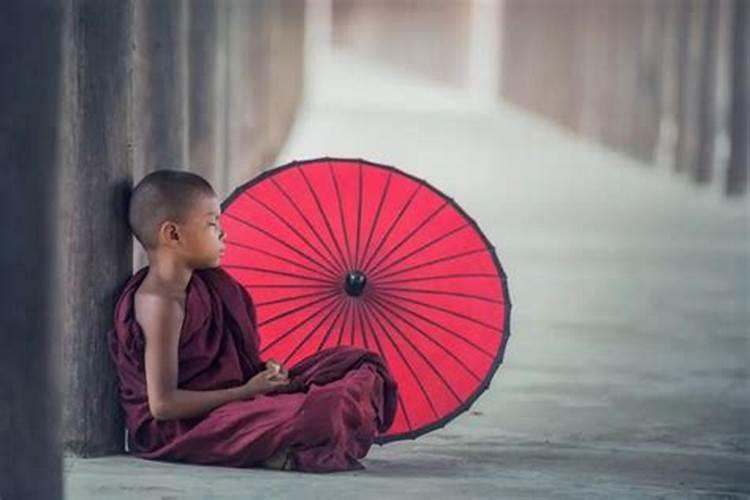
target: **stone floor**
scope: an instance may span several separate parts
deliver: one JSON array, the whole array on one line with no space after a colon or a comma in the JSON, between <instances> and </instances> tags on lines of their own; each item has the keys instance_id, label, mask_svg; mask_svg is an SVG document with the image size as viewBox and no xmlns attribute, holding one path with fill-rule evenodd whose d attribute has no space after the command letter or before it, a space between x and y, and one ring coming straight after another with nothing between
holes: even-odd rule
<instances>
[{"instance_id":1,"label":"stone floor","mask_svg":"<svg viewBox=\"0 0 750 500\"><path fill-rule=\"evenodd\" d=\"M396 166L425 179L453 198L475 218L495 247L507 274L512 303L511 336L504 362L492 384L472 408L445 427L415 440L372 447L363 471L325 475L166 464L123 457L66 460L66 490L69 499L270 498L606 498L750 498L750 362L750 206L747 201L726 201L712 188L698 188L664 170L649 167L602 148L502 103L484 107L460 92L333 51L311 76L300 118L278 163L320 156L359 157Z\"/></svg>"}]
</instances>

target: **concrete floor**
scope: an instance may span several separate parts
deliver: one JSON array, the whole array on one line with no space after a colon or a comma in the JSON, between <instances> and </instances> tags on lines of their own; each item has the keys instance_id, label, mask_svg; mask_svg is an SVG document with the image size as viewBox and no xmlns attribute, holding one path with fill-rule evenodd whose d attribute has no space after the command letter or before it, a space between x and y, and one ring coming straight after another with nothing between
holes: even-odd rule
<instances>
[{"instance_id":1,"label":"concrete floor","mask_svg":"<svg viewBox=\"0 0 750 500\"><path fill-rule=\"evenodd\" d=\"M462 205L494 243L508 276L512 302L511 335L504 363L488 391L466 412L446 427L412 441L373 447L364 462L368 470L325 475L166 464L123 457L66 460L67 498L357 498L750 498L750 389L748 385L750 350L750 206L747 201L723 201L715 189L696 187L666 171L648 167L601 148L506 105L479 106L472 97L374 64L363 66L351 55L333 52L311 74L306 103L280 162L322 156L360 157L396 166L428 180Z\"/></svg>"}]
</instances>

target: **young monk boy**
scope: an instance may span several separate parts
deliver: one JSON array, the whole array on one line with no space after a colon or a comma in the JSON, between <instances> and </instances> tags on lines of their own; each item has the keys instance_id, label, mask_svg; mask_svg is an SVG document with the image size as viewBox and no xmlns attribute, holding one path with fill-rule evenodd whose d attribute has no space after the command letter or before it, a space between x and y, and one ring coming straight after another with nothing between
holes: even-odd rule
<instances>
[{"instance_id":1,"label":"young monk boy","mask_svg":"<svg viewBox=\"0 0 750 500\"><path fill-rule=\"evenodd\" d=\"M249 292L219 266L227 236L219 223L220 203L210 184L198 175L184 171L162 170L146 175L132 191L128 221L133 234L148 254L148 265L129 277L116 302L114 326L110 333L110 350L118 373L121 404L125 412L129 452L142 458L244 467L259 467L314 472L365 469L358 459L365 457L377 433L389 429L395 415L397 386L380 357L374 352L347 346L331 348L313 354L289 369L272 359L260 360L255 308Z\"/></svg>"}]
</instances>

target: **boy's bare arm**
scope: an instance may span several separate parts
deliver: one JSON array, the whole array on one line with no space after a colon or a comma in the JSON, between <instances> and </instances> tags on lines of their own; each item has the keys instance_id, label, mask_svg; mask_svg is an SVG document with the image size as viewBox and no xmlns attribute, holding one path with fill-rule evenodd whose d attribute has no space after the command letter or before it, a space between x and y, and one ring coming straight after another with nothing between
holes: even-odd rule
<instances>
[{"instance_id":1,"label":"boy's bare arm","mask_svg":"<svg viewBox=\"0 0 750 500\"><path fill-rule=\"evenodd\" d=\"M184 315L181 303L176 299L151 294L140 297L138 321L142 328L145 336L145 370L149 407L154 419L165 420L195 417L204 415L214 408L231 401L250 398L254 395L246 385L226 389L203 391L182 390L178 388L178 350L180 333Z\"/></svg>"}]
</instances>

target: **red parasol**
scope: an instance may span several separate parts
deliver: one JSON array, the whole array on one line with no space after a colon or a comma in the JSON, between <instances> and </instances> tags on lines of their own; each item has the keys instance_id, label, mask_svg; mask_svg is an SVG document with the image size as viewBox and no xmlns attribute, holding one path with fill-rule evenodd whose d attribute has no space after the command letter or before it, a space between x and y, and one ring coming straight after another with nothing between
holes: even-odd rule
<instances>
[{"instance_id":1,"label":"red parasol","mask_svg":"<svg viewBox=\"0 0 750 500\"><path fill-rule=\"evenodd\" d=\"M290 163L263 173L235 190L222 204L221 224L226 231L227 251L221 265L251 293L256 307L262 357L275 358L288 367L319 350L340 345L353 345L380 353L399 385L399 404L392 428L375 439L379 444L418 436L442 426L469 407L486 388L501 363L509 335L510 301L506 277L493 248L474 221L453 201L425 182L393 167L358 159L324 158Z\"/></svg>"}]
</instances>

